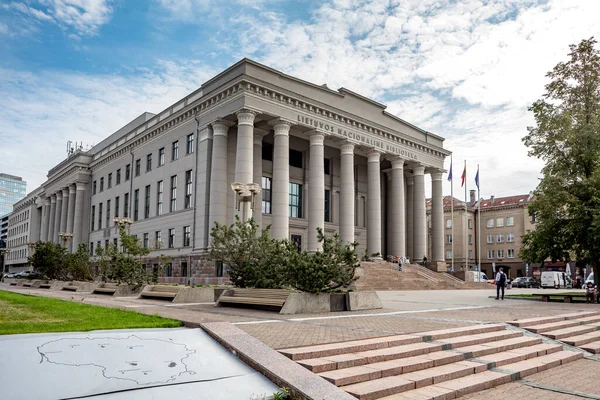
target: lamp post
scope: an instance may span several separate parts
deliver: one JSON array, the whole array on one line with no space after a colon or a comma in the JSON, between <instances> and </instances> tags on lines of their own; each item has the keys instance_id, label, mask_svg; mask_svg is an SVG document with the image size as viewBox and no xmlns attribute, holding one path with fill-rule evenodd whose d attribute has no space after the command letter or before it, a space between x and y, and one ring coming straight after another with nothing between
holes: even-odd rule
<instances>
[{"instance_id":1,"label":"lamp post","mask_svg":"<svg viewBox=\"0 0 600 400\"><path fill-rule=\"evenodd\" d=\"M64 248L67 248L69 243L72 241L73 235L72 233L63 232L59 233L59 235L62 244Z\"/></svg>"},{"instance_id":2,"label":"lamp post","mask_svg":"<svg viewBox=\"0 0 600 400\"><path fill-rule=\"evenodd\" d=\"M260 185L256 183L250 183L246 184L235 182L230 185L236 195L236 210L241 211L242 213L242 222L247 222L252 216L252 212L254 208L256 194L260 193Z\"/></svg>"},{"instance_id":3,"label":"lamp post","mask_svg":"<svg viewBox=\"0 0 600 400\"><path fill-rule=\"evenodd\" d=\"M119 217L115 217L113 220L118 233L120 229L124 229L129 233L130 226L132 225L133 221L129 218Z\"/></svg>"},{"instance_id":4,"label":"lamp post","mask_svg":"<svg viewBox=\"0 0 600 400\"><path fill-rule=\"evenodd\" d=\"M29 264L29 268L30 272L33 272L33 268L31 260L31 258L33 255L35 247L35 242L28 242L27 245L29 249L29 257L30 259Z\"/></svg>"}]
</instances>

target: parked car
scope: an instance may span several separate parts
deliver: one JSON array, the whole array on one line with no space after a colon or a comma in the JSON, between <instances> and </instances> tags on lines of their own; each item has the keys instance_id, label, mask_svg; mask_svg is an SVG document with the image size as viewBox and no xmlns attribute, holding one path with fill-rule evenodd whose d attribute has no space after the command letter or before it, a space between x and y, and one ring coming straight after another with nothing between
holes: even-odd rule
<instances>
[{"instance_id":1,"label":"parked car","mask_svg":"<svg viewBox=\"0 0 600 400\"><path fill-rule=\"evenodd\" d=\"M555 271L543 271L541 275L541 288L553 288L557 289L564 288L572 288L572 282L570 278L566 276L565 272Z\"/></svg>"},{"instance_id":2,"label":"parked car","mask_svg":"<svg viewBox=\"0 0 600 400\"><path fill-rule=\"evenodd\" d=\"M28 270L26 270L15 274L15 277L18 278L27 278L32 276L36 273Z\"/></svg>"},{"instance_id":3,"label":"parked car","mask_svg":"<svg viewBox=\"0 0 600 400\"><path fill-rule=\"evenodd\" d=\"M539 288L540 286L540 282L535 279L536 278L530 277L517 277L512 283L513 286L517 288Z\"/></svg>"},{"instance_id":4,"label":"parked car","mask_svg":"<svg viewBox=\"0 0 600 400\"><path fill-rule=\"evenodd\" d=\"M8 272L9 273L4 273L3 277L6 278L14 278L16 275L16 273Z\"/></svg>"}]
</instances>

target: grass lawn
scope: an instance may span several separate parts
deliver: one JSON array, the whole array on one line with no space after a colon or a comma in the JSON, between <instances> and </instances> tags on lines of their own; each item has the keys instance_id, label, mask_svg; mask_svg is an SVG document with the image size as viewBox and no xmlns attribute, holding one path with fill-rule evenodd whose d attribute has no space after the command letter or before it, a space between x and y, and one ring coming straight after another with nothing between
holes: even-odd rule
<instances>
[{"instance_id":1,"label":"grass lawn","mask_svg":"<svg viewBox=\"0 0 600 400\"><path fill-rule=\"evenodd\" d=\"M180 321L164 318L157 315L144 315L136 312L72 302L49 298L32 296L9 292L0 290L0 334L15 334L53 332L84 331L108 329L151 328L164 328L179 327L183 325Z\"/></svg>"}]
</instances>

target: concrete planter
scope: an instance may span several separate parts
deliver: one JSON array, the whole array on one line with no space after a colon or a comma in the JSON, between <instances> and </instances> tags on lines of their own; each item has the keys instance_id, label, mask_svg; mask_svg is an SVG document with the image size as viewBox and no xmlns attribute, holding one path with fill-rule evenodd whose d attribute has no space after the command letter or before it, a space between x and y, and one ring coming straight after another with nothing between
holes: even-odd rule
<instances>
[{"instance_id":1,"label":"concrete planter","mask_svg":"<svg viewBox=\"0 0 600 400\"><path fill-rule=\"evenodd\" d=\"M280 314L327 313L331 310L331 293L305 293L301 292L299 293L291 293L288 297L283 307L280 312Z\"/></svg>"},{"instance_id":2,"label":"concrete planter","mask_svg":"<svg viewBox=\"0 0 600 400\"><path fill-rule=\"evenodd\" d=\"M350 311L364 310L379 309L383 308L381 301L375 291L357 291L355 292L348 292L346 297L347 303L347 310Z\"/></svg>"},{"instance_id":3,"label":"concrete planter","mask_svg":"<svg viewBox=\"0 0 600 400\"><path fill-rule=\"evenodd\" d=\"M206 288L200 287L196 288L190 287L182 287L176 297L174 298L173 303L193 303L212 302L216 302L221 293L227 289L225 288Z\"/></svg>"},{"instance_id":4,"label":"concrete planter","mask_svg":"<svg viewBox=\"0 0 600 400\"><path fill-rule=\"evenodd\" d=\"M330 311L333 312L340 312L347 311L347 293L330 293Z\"/></svg>"},{"instance_id":5,"label":"concrete planter","mask_svg":"<svg viewBox=\"0 0 600 400\"><path fill-rule=\"evenodd\" d=\"M122 284L117 286L117 289L113 296L117 297L136 296L143 290L144 286L139 286Z\"/></svg>"}]
</instances>

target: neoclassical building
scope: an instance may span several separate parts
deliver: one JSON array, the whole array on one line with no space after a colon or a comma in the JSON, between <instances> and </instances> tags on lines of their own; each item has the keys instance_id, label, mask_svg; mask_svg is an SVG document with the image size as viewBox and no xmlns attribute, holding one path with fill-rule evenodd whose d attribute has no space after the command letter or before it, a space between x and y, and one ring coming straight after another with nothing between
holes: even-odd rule
<instances>
[{"instance_id":1,"label":"neoclassical building","mask_svg":"<svg viewBox=\"0 0 600 400\"><path fill-rule=\"evenodd\" d=\"M50 171L44 185L20 202L26 204L35 223L26 241L64 241L71 249L84 242L94 249L119 240L114 218L131 218L130 231L156 254L162 253L173 257L173 266L166 271L166 280L179 281L191 276L208 278L221 272L204 257L210 244L210 230L215 223L232 224L236 214L250 213L263 228L270 224L273 237L291 239L305 250L318 251L317 228L322 226L326 233L338 232L345 242L357 241L359 253L406 256L419 262L428 253L425 190L425 174L431 174L431 261L444 262L444 229L442 195L443 162L450 152L443 148L443 138L412 125L385 111L385 106L343 88L336 91L292 77L247 59L243 59L207 82L199 89L157 114L144 113L88 151L76 150ZM250 211L238 202L248 187L255 194ZM24 263L21 258L10 260L15 266Z\"/></svg>"}]
</instances>

